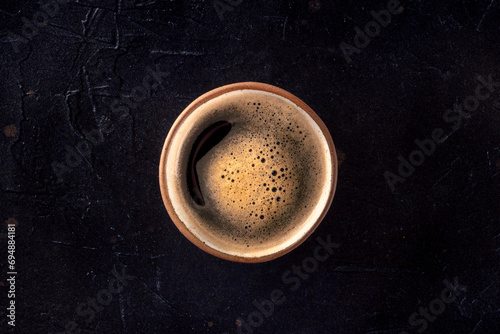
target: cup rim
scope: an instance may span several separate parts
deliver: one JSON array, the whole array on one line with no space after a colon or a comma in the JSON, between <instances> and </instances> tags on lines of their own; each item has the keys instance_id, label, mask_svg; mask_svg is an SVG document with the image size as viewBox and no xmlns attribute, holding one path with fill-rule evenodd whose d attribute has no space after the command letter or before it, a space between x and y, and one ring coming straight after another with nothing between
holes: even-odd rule
<instances>
[{"instance_id":1,"label":"cup rim","mask_svg":"<svg viewBox=\"0 0 500 334\"><path fill-rule=\"evenodd\" d=\"M173 222L181 233L196 246L207 253L226 260L245 263L256 263L269 261L285 255L303 243L315 230L323 220L329 210L336 190L338 170L338 164L336 152L332 137L327 127L317 114L304 102L294 95L283 89L269 84L257 82L240 82L219 87L205 93L197 98L187 106L177 118L170 129L164 143L162 150L159 167L159 182L163 201L169 215ZM255 90L275 94L284 98L294 103L305 111L316 123L320 129L329 147L331 163L331 184L326 204L318 218L304 235L288 246L278 251L263 256L255 257L248 257L230 254L225 253L211 247L195 236L187 227L176 213L173 205L168 194L168 187L166 173L166 161L172 140L182 122L194 111L200 106L213 99L226 93L241 90Z\"/></svg>"}]
</instances>

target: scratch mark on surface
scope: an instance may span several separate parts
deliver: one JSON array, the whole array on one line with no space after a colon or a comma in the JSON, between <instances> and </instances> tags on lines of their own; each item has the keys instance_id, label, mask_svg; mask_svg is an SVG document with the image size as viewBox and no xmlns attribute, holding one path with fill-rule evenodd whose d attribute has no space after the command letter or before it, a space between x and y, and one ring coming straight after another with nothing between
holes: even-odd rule
<instances>
[{"instance_id":1,"label":"scratch mark on surface","mask_svg":"<svg viewBox=\"0 0 500 334\"><path fill-rule=\"evenodd\" d=\"M487 8L486 11L483 15L476 29L476 31L481 32L483 32L484 28L484 24L487 17L491 14L491 10L492 10L495 5L496 7L497 0L492 0L490 4Z\"/></svg>"},{"instance_id":2,"label":"scratch mark on surface","mask_svg":"<svg viewBox=\"0 0 500 334\"><path fill-rule=\"evenodd\" d=\"M431 188L432 189L434 189L446 176L450 174L453 169L453 165L459 160L461 160L461 158L459 157L457 158L451 162L449 170L441 177L435 182Z\"/></svg>"},{"instance_id":3,"label":"scratch mark on surface","mask_svg":"<svg viewBox=\"0 0 500 334\"><path fill-rule=\"evenodd\" d=\"M283 41L285 39L285 35L286 27L288 19L288 14L285 18L285 20L283 24L282 37Z\"/></svg>"},{"instance_id":4,"label":"scratch mark on surface","mask_svg":"<svg viewBox=\"0 0 500 334\"><path fill-rule=\"evenodd\" d=\"M471 334L475 333L477 331L475 330L479 328L478 327L482 322L482 320L478 320L480 321L478 322L470 333Z\"/></svg>"},{"instance_id":5,"label":"scratch mark on surface","mask_svg":"<svg viewBox=\"0 0 500 334\"><path fill-rule=\"evenodd\" d=\"M76 248L81 249L92 250L96 250L94 251L101 250L98 248L91 247L85 246L83 246L79 247L71 243L55 240L51 240L50 243L55 244L67 246Z\"/></svg>"},{"instance_id":6,"label":"scratch mark on surface","mask_svg":"<svg viewBox=\"0 0 500 334\"><path fill-rule=\"evenodd\" d=\"M119 302L120 314L123 330L123 332L127 332L127 325L125 317L125 311L124 302L124 298L122 293L123 289L119 291Z\"/></svg>"},{"instance_id":7,"label":"scratch mark on surface","mask_svg":"<svg viewBox=\"0 0 500 334\"><path fill-rule=\"evenodd\" d=\"M207 54L203 52L189 51L179 51L161 50L151 50L151 54L173 55L188 56L202 56L207 55Z\"/></svg>"}]
</instances>

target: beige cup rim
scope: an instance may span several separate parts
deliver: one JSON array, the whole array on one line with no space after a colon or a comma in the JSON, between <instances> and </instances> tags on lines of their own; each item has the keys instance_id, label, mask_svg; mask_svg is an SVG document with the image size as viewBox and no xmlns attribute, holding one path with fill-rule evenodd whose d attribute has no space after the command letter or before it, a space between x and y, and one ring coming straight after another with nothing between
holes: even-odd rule
<instances>
[{"instance_id":1,"label":"beige cup rim","mask_svg":"<svg viewBox=\"0 0 500 334\"><path fill-rule=\"evenodd\" d=\"M275 86L263 83L255 82L241 82L223 86L212 90L202 95L189 104L177 118L169 131L163 146L159 167L159 180L162 197L165 206L170 217L180 232L190 241L199 248L210 254L223 259L237 262L252 263L264 262L278 258L293 250L301 244L310 236L323 220L331 205L336 188L337 181L338 167L337 157L334 144L328 128L314 111L304 102L289 92ZM191 113L206 102L226 93L240 90L257 90L275 94L291 101L301 108L316 122L328 144L332 166L331 171L331 185L327 202L316 222L310 226L310 229L300 239L288 246L278 251L259 257L247 257L224 253L207 245L199 239L188 229L175 212L173 205L168 194L168 185L166 181L166 160L172 139L176 134L179 127L186 118Z\"/></svg>"}]
</instances>

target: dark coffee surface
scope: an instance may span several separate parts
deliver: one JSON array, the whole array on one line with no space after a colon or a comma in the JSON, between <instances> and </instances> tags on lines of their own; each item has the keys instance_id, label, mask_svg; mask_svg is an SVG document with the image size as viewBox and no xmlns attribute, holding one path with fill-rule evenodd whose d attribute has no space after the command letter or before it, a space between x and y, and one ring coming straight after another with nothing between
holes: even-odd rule
<instances>
[{"instance_id":1,"label":"dark coffee surface","mask_svg":"<svg viewBox=\"0 0 500 334\"><path fill-rule=\"evenodd\" d=\"M243 90L222 96L201 107L191 117L200 118L195 122L205 124L192 127L190 119L186 121L186 129L206 129L189 131L179 128L176 132L181 135L188 134L192 137L180 140L188 149L191 142L195 148L205 133L218 124L231 123L231 129L220 142L205 153L196 165L196 170L204 205L187 200L182 205L190 205L198 224L209 230L215 236L225 239L241 252L262 250L282 243L302 228L315 222L314 210L321 212L321 206L325 204L332 178L330 172L333 168L326 140L319 127L305 111L296 106L293 102L284 100L275 95L251 90ZM180 159L181 169L186 160Z\"/></svg>"}]
</instances>

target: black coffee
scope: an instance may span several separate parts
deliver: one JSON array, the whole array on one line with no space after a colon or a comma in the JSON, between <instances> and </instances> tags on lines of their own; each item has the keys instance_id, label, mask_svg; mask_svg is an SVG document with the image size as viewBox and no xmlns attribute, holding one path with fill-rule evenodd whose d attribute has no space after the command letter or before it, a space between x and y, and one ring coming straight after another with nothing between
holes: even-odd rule
<instances>
[{"instance_id":1,"label":"black coffee","mask_svg":"<svg viewBox=\"0 0 500 334\"><path fill-rule=\"evenodd\" d=\"M256 253L280 245L292 236L300 235L300 230L306 230L325 205L331 180L331 167L328 145L320 129L306 113L290 102L273 94L251 90L242 90L223 95L201 106L186 119L186 135L178 142L180 152L190 152L181 156L177 170L179 180L179 211L190 217L193 233L206 236L206 244L225 244L227 251Z\"/></svg>"},{"instance_id":2,"label":"black coffee","mask_svg":"<svg viewBox=\"0 0 500 334\"><path fill-rule=\"evenodd\" d=\"M228 134L232 126L230 122L220 121L213 124L203 131L196 140L191 151L188 163L187 180L189 190L196 203L203 206L205 203L200 188L196 166L199 160Z\"/></svg>"}]
</instances>

